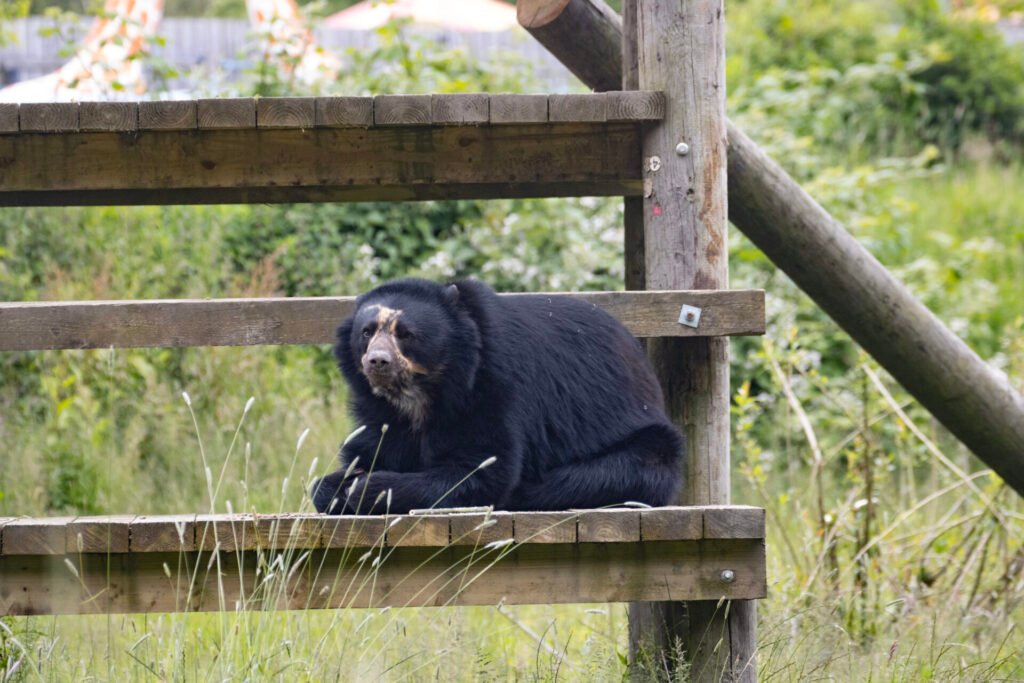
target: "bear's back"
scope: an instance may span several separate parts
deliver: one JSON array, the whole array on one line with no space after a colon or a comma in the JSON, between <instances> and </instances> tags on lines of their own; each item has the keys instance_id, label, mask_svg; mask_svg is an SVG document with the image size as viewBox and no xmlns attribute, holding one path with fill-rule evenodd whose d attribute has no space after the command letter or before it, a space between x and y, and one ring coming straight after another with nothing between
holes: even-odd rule
<instances>
[{"instance_id":1,"label":"bear's back","mask_svg":"<svg viewBox=\"0 0 1024 683\"><path fill-rule=\"evenodd\" d=\"M619 321L595 305L565 296L546 295L499 297L484 286L472 282L458 284L461 290L468 285L486 288L471 295L476 300L483 346L481 367L486 381L500 383L514 406L514 413L520 421L526 449L547 465L588 458L650 424L669 424L664 414L661 388L639 343ZM530 476L530 460L528 456L525 475Z\"/></svg>"}]
</instances>

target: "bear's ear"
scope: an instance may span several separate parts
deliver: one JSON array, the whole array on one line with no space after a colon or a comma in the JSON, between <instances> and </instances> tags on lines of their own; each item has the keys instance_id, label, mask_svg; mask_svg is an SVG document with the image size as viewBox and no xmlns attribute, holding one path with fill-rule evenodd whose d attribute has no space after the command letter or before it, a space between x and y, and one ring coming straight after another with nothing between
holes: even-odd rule
<instances>
[{"instance_id":1,"label":"bear's ear","mask_svg":"<svg viewBox=\"0 0 1024 683\"><path fill-rule=\"evenodd\" d=\"M446 303L453 305L457 304L459 297L459 291L456 284L452 283L445 287L443 295Z\"/></svg>"}]
</instances>

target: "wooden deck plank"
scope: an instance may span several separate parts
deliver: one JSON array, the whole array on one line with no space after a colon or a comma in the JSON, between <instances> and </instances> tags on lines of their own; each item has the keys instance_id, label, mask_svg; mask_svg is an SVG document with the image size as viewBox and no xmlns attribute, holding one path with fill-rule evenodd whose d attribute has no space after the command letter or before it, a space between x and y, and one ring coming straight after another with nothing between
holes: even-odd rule
<instances>
[{"instance_id":1,"label":"wooden deck plank","mask_svg":"<svg viewBox=\"0 0 1024 683\"><path fill-rule=\"evenodd\" d=\"M82 516L67 524L65 536L65 552L69 554L80 553L129 553L129 533L130 523L135 519L135 515L113 515L111 516Z\"/></svg>"},{"instance_id":2,"label":"wooden deck plank","mask_svg":"<svg viewBox=\"0 0 1024 683\"><path fill-rule=\"evenodd\" d=\"M316 115L315 108L316 98L306 97L272 97L258 99L256 103L256 125L260 128L298 128L303 129L314 128L316 121Z\"/></svg>"},{"instance_id":3,"label":"wooden deck plank","mask_svg":"<svg viewBox=\"0 0 1024 683\"><path fill-rule=\"evenodd\" d=\"M440 512L395 516L326 516L315 513L252 514L123 515L38 518L0 518L2 553L48 555L83 553L141 553L213 550L218 543L223 551L296 548L308 549L380 546L395 547L469 545L512 539L517 543L635 543L642 541L715 540L755 540L764 538L764 509L745 506L699 506L633 509L625 508L555 512ZM485 519L494 523L482 527Z\"/></svg>"},{"instance_id":4,"label":"wooden deck plank","mask_svg":"<svg viewBox=\"0 0 1024 683\"><path fill-rule=\"evenodd\" d=\"M454 514L450 516L450 532L452 545L461 545L484 546L491 543L497 543L509 540L514 538L514 513L498 511L487 513L468 513Z\"/></svg>"},{"instance_id":5,"label":"wooden deck plank","mask_svg":"<svg viewBox=\"0 0 1024 683\"><path fill-rule=\"evenodd\" d=\"M639 123L561 123L546 125L474 125L350 128L275 129L255 128L255 108L249 121L232 117L228 99L199 102L200 130L144 131L136 136L99 132L0 136L0 157L11 161L0 166L0 205L156 204L307 201L386 201L486 197L639 195L643 189ZM429 95L420 114L429 125ZM403 121L408 118L393 106L392 115ZM222 116L209 109L226 108Z\"/></svg>"},{"instance_id":6,"label":"wooden deck plank","mask_svg":"<svg viewBox=\"0 0 1024 683\"><path fill-rule=\"evenodd\" d=\"M138 130L139 110L138 104L134 102L81 102L79 112L79 130L87 132L104 131L102 132L132 132Z\"/></svg>"},{"instance_id":7,"label":"wooden deck plank","mask_svg":"<svg viewBox=\"0 0 1024 683\"><path fill-rule=\"evenodd\" d=\"M257 535L256 544L258 548L278 550L293 549L318 549L323 547L323 532L328 517L315 513L276 515L256 515L253 525Z\"/></svg>"},{"instance_id":8,"label":"wooden deck plank","mask_svg":"<svg viewBox=\"0 0 1024 683\"><path fill-rule=\"evenodd\" d=\"M197 108L198 128L203 129L251 129L256 127L256 100L252 98L210 98L197 100Z\"/></svg>"},{"instance_id":9,"label":"wooden deck plank","mask_svg":"<svg viewBox=\"0 0 1024 683\"><path fill-rule=\"evenodd\" d=\"M436 94L431 96L431 122L436 125L452 125L485 124L489 122L490 100L489 95L482 93L465 93L463 94Z\"/></svg>"},{"instance_id":10,"label":"wooden deck plank","mask_svg":"<svg viewBox=\"0 0 1024 683\"><path fill-rule=\"evenodd\" d=\"M322 547L330 549L361 548L383 546L385 537L385 518L380 516L345 516L341 517L326 517L323 530Z\"/></svg>"},{"instance_id":11,"label":"wooden deck plank","mask_svg":"<svg viewBox=\"0 0 1024 683\"><path fill-rule=\"evenodd\" d=\"M756 599L766 596L764 544L758 540L704 540L648 543L529 544L484 551L474 547L402 547L389 549L370 563L359 553L342 550L315 551L285 557L282 570L268 587L255 570L271 558L254 551L222 551L214 564L207 553L189 553L183 559L175 553L61 556L0 556L0 616L39 614L122 613L235 610L237 601L245 609L290 609L358 607L521 604L540 604L666 600ZM731 569L735 577L729 583L721 579L723 569ZM65 557L75 565L74 573L66 566Z\"/></svg>"},{"instance_id":12,"label":"wooden deck plank","mask_svg":"<svg viewBox=\"0 0 1024 683\"><path fill-rule=\"evenodd\" d=\"M7 522L0 530L3 534L2 549L4 556L21 555L64 555L66 528L76 517L70 516L46 518L20 518Z\"/></svg>"},{"instance_id":13,"label":"wooden deck plank","mask_svg":"<svg viewBox=\"0 0 1024 683\"><path fill-rule=\"evenodd\" d=\"M607 121L629 121L634 120L647 121L664 119L666 102L664 93L656 91L623 91L605 93Z\"/></svg>"},{"instance_id":14,"label":"wooden deck plank","mask_svg":"<svg viewBox=\"0 0 1024 683\"><path fill-rule=\"evenodd\" d=\"M576 94L549 95L549 121L554 122L576 121L597 122L605 122L607 118L607 99L604 95Z\"/></svg>"},{"instance_id":15,"label":"wooden deck plank","mask_svg":"<svg viewBox=\"0 0 1024 683\"><path fill-rule=\"evenodd\" d=\"M139 129L145 131L192 130L198 128L198 103L192 99L182 101L163 101L139 102Z\"/></svg>"},{"instance_id":16,"label":"wooden deck plank","mask_svg":"<svg viewBox=\"0 0 1024 683\"><path fill-rule=\"evenodd\" d=\"M316 126L321 127L344 127L367 128L373 125L374 120L373 97L353 97L339 96L337 97L320 97L316 99Z\"/></svg>"},{"instance_id":17,"label":"wooden deck plank","mask_svg":"<svg viewBox=\"0 0 1024 683\"><path fill-rule=\"evenodd\" d=\"M19 131L19 103L0 103L0 134L13 134Z\"/></svg>"},{"instance_id":18,"label":"wooden deck plank","mask_svg":"<svg viewBox=\"0 0 1024 683\"><path fill-rule=\"evenodd\" d=\"M514 516L514 539L517 544L544 544L555 543L572 544L577 542L577 514L573 512L517 512Z\"/></svg>"},{"instance_id":19,"label":"wooden deck plank","mask_svg":"<svg viewBox=\"0 0 1024 683\"><path fill-rule=\"evenodd\" d=\"M198 550L212 551L216 548L226 552L252 550L259 548L260 535L257 529L256 518L250 514L199 514L196 518L196 541Z\"/></svg>"},{"instance_id":20,"label":"wooden deck plank","mask_svg":"<svg viewBox=\"0 0 1024 683\"><path fill-rule=\"evenodd\" d=\"M546 123L548 119L548 96L540 94L495 94L490 96L490 123L498 124Z\"/></svg>"},{"instance_id":21,"label":"wooden deck plank","mask_svg":"<svg viewBox=\"0 0 1024 683\"><path fill-rule=\"evenodd\" d=\"M25 132L65 133L78 131L79 121L79 103L24 103L20 105L19 112L20 131Z\"/></svg>"},{"instance_id":22,"label":"wooden deck plank","mask_svg":"<svg viewBox=\"0 0 1024 683\"><path fill-rule=\"evenodd\" d=\"M337 325L353 311L354 297L329 297L321 298L301 298L63 302L0 302L0 351L60 349L267 345L272 344L333 344ZM567 295L604 309L638 337L672 336L689 337L763 334L764 330L764 292L759 290L697 290L685 292L595 292L573 293ZM677 323L682 305L698 306L702 311L699 327L695 328ZM502 294L506 297L544 297L548 294Z\"/></svg>"},{"instance_id":23,"label":"wooden deck plank","mask_svg":"<svg viewBox=\"0 0 1024 683\"><path fill-rule=\"evenodd\" d=\"M762 507L730 506L703 506L704 528L703 537L709 539L756 539L765 537L765 511Z\"/></svg>"},{"instance_id":24,"label":"wooden deck plank","mask_svg":"<svg viewBox=\"0 0 1024 683\"><path fill-rule=\"evenodd\" d=\"M579 512L577 529L578 533L578 542L637 542L641 541L640 528L640 510L634 509L592 510Z\"/></svg>"},{"instance_id":25,"label":"wooden deck plank","mask_svg":"<svg viewBox=\"0 0 1024 683\"><path fill-rule=\"evenodd\" d=\"M431 95L379 95L374 98L374 123L378 126L422 126L429 125L431 121Z\"/></svg>"},{"instance_id":26,"label":"wooden deck plank","mask_svg":"<svg viewBox=\"0 0 1024 683\"><path fill-rule=\"evenodd\" d=\"M696 507L664 507L641 510L641 536L644 541L684 540L695 540L703 537L703 515L702 508Z\"/></svg>"},{"instance_id":27,"label":"wooden deck plank","mask_svg":"<svg viewBox=\"0 0 1024 683\"><path fill-rule=\"evenodd\" d=\"M418 546L444 547L448 545L450 540L450 529L448 515L404 515L390 520L387 526L386 545L393 547Z\"/></svg>"},{"instance_id":28,"label":"wooden deck plank","mask_svg":"<svg viewBox=\"0 0 1024 683\"><path fill-rule=\"evenodd\" d=\"M130 551L138 553L192 551L196 550L196 514L177 515L138 516L129 524Z\"/></svg>"}]
</instances>

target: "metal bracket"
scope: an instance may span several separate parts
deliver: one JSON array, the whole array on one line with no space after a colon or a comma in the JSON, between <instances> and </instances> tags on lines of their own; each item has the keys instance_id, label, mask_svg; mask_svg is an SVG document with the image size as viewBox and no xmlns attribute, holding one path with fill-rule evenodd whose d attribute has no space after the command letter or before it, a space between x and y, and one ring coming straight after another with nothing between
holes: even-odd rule
<instances>
[{"instance_id":1,"label":"metal bracket","mask_svg":"<svg viewBox=\"0 0 1024 683\"><path fill-rule=\"evenodd\" d=\"M698 328L702 310L701 308L684 304L681 309L678 322L683 325L694 328Z\"/></svg>"}]
</instances>

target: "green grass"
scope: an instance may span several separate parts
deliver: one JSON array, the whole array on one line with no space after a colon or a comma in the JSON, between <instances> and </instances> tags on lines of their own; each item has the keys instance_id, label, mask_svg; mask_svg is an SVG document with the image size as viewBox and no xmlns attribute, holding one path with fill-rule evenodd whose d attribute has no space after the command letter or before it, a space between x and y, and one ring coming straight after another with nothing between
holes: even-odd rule
<instances>
[{"instance_id":1,"label":"green grass","mask_svg":"<svg viewBox=\"0 0 1024 683\"><path fill-rule=\"evenodd\" d=\"M734 420L734 500L768 508L769 597L759 605L760 680L1010 680L1024 677L1024 637L1014 625L1023 619L1024 505L965 452L786 283L738 253L734 281L770 287L771 326L767 340L735 344L737 390ZM0 472L0 514L200 512L211 508L199 439L214 483L224 471L215 510L300 510L309 476L331 470L337 445L350 429L341 380L324 348L288 348L87 351L5 354L0 360L0 440L6 453ZM0 669L20 661L12 680L619 680L625 671L626 623L624 605L492 607L4 619L0 628ZM882 185L870 190L871 204L847 215L851 228L945 320L1020 385L1024 369L1024 246L1024 171L981 165ZM241 209L58 210L0 213L0 285L6 298L61 298L264 295L275 292L272 262L236 270L225 255L221 229ZM181 392L189 392L198 432Z\"/></svg>"}]
</instances>

